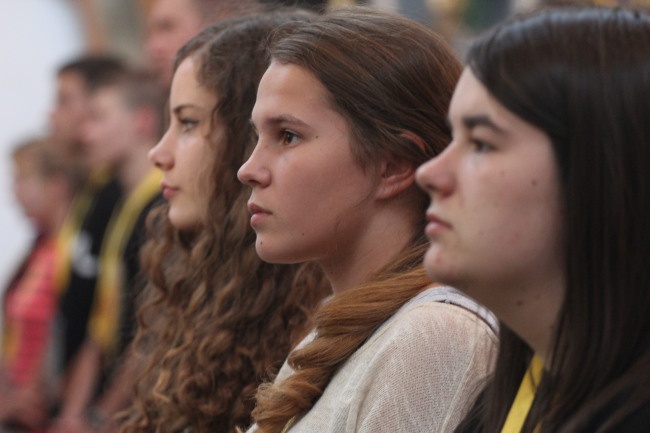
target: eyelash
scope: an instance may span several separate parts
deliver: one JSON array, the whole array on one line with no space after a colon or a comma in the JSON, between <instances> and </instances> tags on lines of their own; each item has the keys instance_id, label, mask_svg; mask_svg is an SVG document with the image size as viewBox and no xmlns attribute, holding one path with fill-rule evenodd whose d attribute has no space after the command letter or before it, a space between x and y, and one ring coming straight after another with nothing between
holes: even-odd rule
<instances>
[{"instance_id":1,"label":"eyelash","mask_svg":"<svg viewBox=\"0 0 650 433\"><path fill-rule=\"evenodd\" d=\"M293 144L293 140L300 139L299 135L291 131L287 130L282 130L281 132L281 136L283 144L289 145Z\"/></svg>"},{"instance_id":2,"label":"eyelash","mask_svg":"<svg viewBox=\"0 0 650 433\"><path fill-rule=\"evenodd\" d=\"M493 146L481 140L477 140L475 139L471 141L472 146L474 147L477 152L481 153L488 152L492 150L493 150Z\"/></svg>"},{"instance_id":3,"label":"eyelash","mask_svg":"<svg viewBox=\"0 0 650 433\"><path fill-rule=\"evenodd\" d=\"M181 129L184 131L188 131L192 129L199 123L197 120L186 118L181 118L180 117L179 122L181 125Z\"/></svg>"}]
</instances>

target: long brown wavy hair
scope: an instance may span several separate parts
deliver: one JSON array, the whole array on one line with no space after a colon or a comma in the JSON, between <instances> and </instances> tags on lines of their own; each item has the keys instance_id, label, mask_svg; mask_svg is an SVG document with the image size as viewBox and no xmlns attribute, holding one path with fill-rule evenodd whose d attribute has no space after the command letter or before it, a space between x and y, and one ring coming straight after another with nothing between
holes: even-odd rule
<instances>
[{"instance_id":1,"label":"long brown wavy hair","mask_svg":"<svg viewBox=\"0 0 650 433\"><path fill-rule=\"evenodd\" d=\"M200 67L196 78L206 91L219 96L211 121L225 127L224 142L216 143L207 158L213 162L209 172L197 173L209 186L202 229L195 233L178 232L168 220L168 204L153 211L148 222L152 237L143 250L143 264L150 282L145 301L139 312L140 324L135 349L142 357L143 370L138 382L136 398L121 429L121 433L152 432L227 432L249 424L256 388L263 378L276 372L295 341L306 332L311 311L329 290L320 271L306 265L282 266L263 263L255 253L255 234L250 227L246 204L250 191L236 180L236 172L252 150L256 141L249 120L255 100L258 83L268 64L265 41L270 30L283 23L309 19L304 12L274 12L230 19L210 27L185 45L177 54L176 67L185 59L191 57Z\"/></svg>"},{"instance_id":2,"label":"long brown wavy hair","mask_svg":"<svg viewBox=\"0 0 650 433\"><path fill-rule=\"evenodd\" d=\"M270 45L271 60L283 64L294 64L311 72L326 88L332 105L347 121L353 136L353 153L362 167L372 166L387 156L418 166L441 152L450 140L450 132L446 122L447 108L462 68L449 47L442 39L426 28L410 20L394 15L363 8L348 8L333 11L308 23L278 29ZM281 432L289 422L307 412L319 398L337 369L366 341L375 330L411 298L431 284L420 265L428 243L424 235L426 195L418 191L408 190L415 201L405 201L420 218L408 246L396 258L361 286L334 295L315 315L316 338L290 355L287 362L296 372L281 382L264 384L260 388L253 416L260 430L266 433Z\"/></svg>"}]
</instances>

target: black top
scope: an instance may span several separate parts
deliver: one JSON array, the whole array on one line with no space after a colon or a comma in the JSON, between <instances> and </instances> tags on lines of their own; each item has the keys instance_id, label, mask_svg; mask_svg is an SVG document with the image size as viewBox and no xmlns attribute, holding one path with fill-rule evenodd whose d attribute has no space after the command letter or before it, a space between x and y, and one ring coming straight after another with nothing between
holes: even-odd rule
<instances>
[{"instance_id":1,"label":"black top","mask_svg":"<svg viewBox=\"0 0 650 433\"><path fill-rule=\"evenodd\" d=\"M119 351L122 352L130 344L135 332L137 304L141 291L146 283L146 277L141 273L140 250L147 240L146 221L148 215L151 210L162 203L162 196L157 194L147 202L140 214L128 239L125 249L123 259L125 272L126 284L122 294L122 313L120 333L120 344Z\"/></svg>"},{"instance_id":2,"label":"black top","mask_svg":"<svg viewBox=\"0 0 650 433\"><path fill-rule=\"evenodd\" d=\"M61 328L62 336L62 353L63 369L67 368L79 349L85 338L87 325L94 298L98 275L98 263L100 251L105 232L114 210L122 195L121 189L116 179L111 179L88 193L93 195L88 211L82 219L80 230L72 251L70 276L67 287L63 288L60 303L59 317L57 322Z\"/></svg>"}]
</instances>

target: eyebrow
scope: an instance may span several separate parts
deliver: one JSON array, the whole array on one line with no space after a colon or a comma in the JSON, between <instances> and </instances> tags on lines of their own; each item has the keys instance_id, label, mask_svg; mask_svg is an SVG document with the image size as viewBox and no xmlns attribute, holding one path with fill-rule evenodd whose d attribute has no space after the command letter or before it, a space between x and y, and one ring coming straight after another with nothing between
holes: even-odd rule
<instances>
[{"instance_id":1,"label":"eyebrow","mask_svg":"<svg viewBox=\"0 0 650 433\"><path fill-rule=\"evenodd\" d=\"M283 114L275 116L264 119L264 125L276 126L284 123L292 124L304 127L309 127L309 125L303 121L291 115L287 114ZM251 119L250 121L256 131L256 128L253 120Z\"/></svg>"},{"instance_id":2,"label":"eyebrow","mask_svg":"<svg viewBox=\"0 0 650 433\"><path fill-rule=\"evenodd\" d=\"M200 109L201 107L191 104L182 104L173 108L172 112L176 115L177 115L182 111L185 109L193 108L195 109L199 108Z\"/></svg>"},{"instance_id":3,"label":"eyebrow","mask_svg":"<svg viewBox=\"0 0 650 433\"><path fill-rule=\"evenodd\" d=\"M485 115L477 115L473 116L467 116L462 118L462 122L464 126L468 129L473 129L480 126L486 127L493 130L495 132L501 134L505 134L504 129L496 124L491 120L489 116Z\"/></svg>"}]
</instances>

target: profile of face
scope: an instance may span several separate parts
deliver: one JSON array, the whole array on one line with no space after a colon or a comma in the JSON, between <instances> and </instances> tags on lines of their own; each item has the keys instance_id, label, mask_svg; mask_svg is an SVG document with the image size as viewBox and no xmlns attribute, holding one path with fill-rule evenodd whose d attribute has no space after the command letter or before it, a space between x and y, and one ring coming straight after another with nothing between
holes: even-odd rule
<instances>
[{"instance_id":1,"label":"profile of face","mask_svg":"<svg viewBox=\"0 0 650 433\"><path fill-rule=\"evenodd\" d=\"M159 78L162 85L168 86L171 81L174 61L176 53L184 44L201 31L204 26L201 15L193 0L153 0L146 21L146 33L145 50L152 70Z\"/></svg>"},{"instance_id":2,"label":"profile of face","mask_svg":"<svg viewBox=\"0 0 650 433\"><path fill-rule=\"evenodd\" d=\"M36 163L30 156L14 162L13 191L15 197L21 207L24 214L31 222L34 226L41 230L47 227L52 215L54 201L62 198L56 194L53 183L40 174Z\"/></svg>"},{"instance_id":3,"label":"profile of face","mask_svg":"<svg viewBox=\"0 0 650 433\"><path fill-rule=\"evenodd\" d=\"M196 77L198 67L193 57L188 57L180 63L173 77L170 95L170 126L159 142L149 153L149 158L163 173L162 191L169 204L169 219L173 226L180 230L192 230L200 227L209 196L204 175L212 168L211 157L215 151L213 143L221 143L224 129L212 119L212 113L217 103L217 97L198 82Z\"/></svg>"},{"instance_id":4,"label":"profile of face","mask_svg":"<svg viewBox=\"0 0 650 433\"><path fill-rule=\"evenodd\" d=\"M80 140L81 132L81 127L88 111L88 103L89 97L84 80L81 75L75 72L68 71L62 73L58 76L57 83L56 98L54 106L50 114L50 126L52 135L62 142L75 141Z\"/></svg>"},{"instance_id":5,"label":"profile of face","mask_svg":"<svg viewBox=\"0 0 650 433\"><path fill-rule=\"evenodd\" d=\"M559 176L550 139L543 131L526 122L501 105L467 68L463 73L450 103L449 116L454 139L442 154L421 166L416 173L417 183L431 196L431 204L427 212L426 234L431 242L424 259L424 267L433 280L456 286L491 308L503 300L505 291L516 292L531 284L543 283L545 278L555 278L563 273L562 212Z\"/></svg>"},{"instance_id":6,"label":"profile of face","mask_svg":"<svg viewBox=\"0 0 650 433\"><path fill-rule=\"evenodd\" d=\"M354 251L365 230L364 226L372 214L372 199L377 183L371 169L362 169L351 152L352 137L347 121L332 107L328 91L312 73L299 66L273 62L262 77L252 115L252 121L258 134L258 142L250 158L239 170L238 178L252 189L248 207L252 215L250 222L257 235L256 248L258 255L265 261L279 263L314 261L321 263L347 259Z\"/></svg>"},{"instance_id":7,"label":"profile of face","mask_svg":"<svg viewBox=\"0 0 650 433\"><path fill-rule=\"evenodd\" d=\"M86 150L88 161L93 167L105 167L114 168L118 166L129 156L131 148L136 145L139 138L137 119L133 110L127 104L121 90L110 86L99 89L91 96L89 104L89 114L83 126L82 136Z\"/></svg>"}]
</instances>

